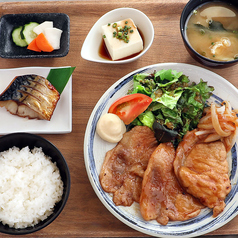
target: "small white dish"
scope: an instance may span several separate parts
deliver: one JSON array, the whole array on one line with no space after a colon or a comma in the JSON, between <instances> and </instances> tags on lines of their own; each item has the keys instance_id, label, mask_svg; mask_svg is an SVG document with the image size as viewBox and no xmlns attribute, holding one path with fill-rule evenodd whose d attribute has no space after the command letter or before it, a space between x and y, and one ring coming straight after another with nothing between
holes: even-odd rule
<instances>
[{"instance_id":1,"label":"small white dish","mask_svg":"<svg viewBox=\"0 0 238 238\"><path fill-rule=\"evenodd\" d=\"M5 107L0 107L0 135L3 135L15 132L42 133L40 134L59 134L70 133L72 130L72 76L71 76L65 88L61 95L54 112L50 121L45 120L29 119L13 115L6 110ZM51 68L58 68L56 67L24 67L22 68L0 69L1 80L0 78L0 93L2 93L14 78L16 76L27 74L36 74L47 78L49 72Z\"/></svg>"},{"instance_id":2,"label":"small white dish","mask_svg":"<svg viewBox=\"0 0 238 238\"><path fill-rule=\"evenodd\" d=\"M128 63L136 60L146 53L146 52L150 47L153 41L154 37L154 28L149 18L142 12L136 9L132 8L119 8L111 11L102 16L94 25L91 29L86 38L83 44L81 51L81 57L86 60L101 63L117 64ZM102 40L101 26L114 22L122 20L127 18L131 18L135 23L139 30L143 34L142 39L143 37L144 48L141 53L131 58L120 60L115 61L103 58L99 55L99 51Z\"/></svg>"}]
</instances>

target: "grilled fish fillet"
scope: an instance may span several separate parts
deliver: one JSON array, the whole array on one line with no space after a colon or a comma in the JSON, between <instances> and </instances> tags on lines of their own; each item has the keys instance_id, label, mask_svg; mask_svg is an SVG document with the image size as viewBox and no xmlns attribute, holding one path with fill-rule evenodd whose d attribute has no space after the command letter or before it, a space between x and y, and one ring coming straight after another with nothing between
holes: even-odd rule
<instances>
[{"instance_id":1,"label":"grilled fish fillet","mask_svg":"<svg viewBox=\"0 0 238 238\"><path fill-rule=\"evenodd\" d=\"M12 114L17 115L23 117L27 117L31 119L35 118L38 119L50 120L52 116L58 101L60 97L60 94L48 80L41 76L32 74L30 75L24 75L15 77L13 80L2 94L0 94L0 107L4 107Z\"/></svg>"}]
</instances>

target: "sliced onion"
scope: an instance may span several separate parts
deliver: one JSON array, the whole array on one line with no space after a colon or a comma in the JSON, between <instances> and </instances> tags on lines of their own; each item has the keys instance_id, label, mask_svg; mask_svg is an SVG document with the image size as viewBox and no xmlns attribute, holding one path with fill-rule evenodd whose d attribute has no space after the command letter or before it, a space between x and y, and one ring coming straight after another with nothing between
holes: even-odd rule
<instances>
[{"instance_id":1,"label":"sliced onion","mask_svg":"<svg viewBox=\"0 0 238 238\"><path fill-rule=\"evenodd\" d=\"M200 129L205 129L209 130L214 128L212 123L199 123L197 127Z\"/></svg>"},{"instance_id":2,"label":"sliced onion","mask_svg":"<svg viewBox=\"0 0 238 238\"><path fill-rule=\"evenodd\" d=\"M204 116L200 119L199 124L202 123L206 123L211 122L211 114L209 114Z\"/></svg>"},{"instance_id":3,"label":"sliced onion","mask_svg":"<svg viewBox=\"0 0 238 238\"><path fill-rule=\"evenodd\" d=\"M216 133L208 135L206 139L205 138L204 142L213 142L221 139L222 137Z\"/></svg>"},{"instance_id":4,"label":"sliced onion","mask_svg":"<svg viewBox=\"0 0 238 238\"><path fill-rule=\"evenodd\" d=\"M234 124L233 123L225 122L220 122L221 127L231 131L235 131L236 128Z\"/></svg>"},{"instance_id":5,"label":"sliced onion","mask_svg":"<svg viewBox=\"0 0 238 238\"><path fill-rule=\"evenodd\" d=\"M216 111L216 107L214 103L212 103L211 106L211 110L212 122L213 126L217 133L218 134L223 137L229 136L231 134L230 130L229 132L225 132L224 129L223 131L219 123L218 116Z\"/></svg>"},{"instance_id":6,"label":"sliced onion","mask_svg":"<svg viewBox=\"0 0 238 238\"><path fill-rule=\"evenodd\" d=\"M218 108L217 107L217 112L223 114L224 113L226 108L224 104L223 106L222 106Z\"/></svg>"},{"instance_id":7,"label":"sliced onion","mask_svg":"<svg viewBox=\"0 0 238 238\"><path fill-rule=\"evenodd\" d=\"M195 135L198 136L208 134L215 133L215 130L213 129L211 130L199 130L195 132Z\"/></svg>"},{"instance_id":8,"label":"sliced onion","mask_svg":"<svg viewBox=\"0 0 238 238\"><path fill-rule=\"evenodd\" d=\"M205 110L204 109L205 116L201 118L198 125L198 129L195 133L196 136L206 136L206 139L204 139L204 142L207 143L215 141L220 140L224 143L227 152L231 149L236 141L238 134L238 118L236 113L234 109L233 111L231 105L229 102L224 101L221 107L217 107L213 102L210 107Z\"/></svg>"}]
</instances>

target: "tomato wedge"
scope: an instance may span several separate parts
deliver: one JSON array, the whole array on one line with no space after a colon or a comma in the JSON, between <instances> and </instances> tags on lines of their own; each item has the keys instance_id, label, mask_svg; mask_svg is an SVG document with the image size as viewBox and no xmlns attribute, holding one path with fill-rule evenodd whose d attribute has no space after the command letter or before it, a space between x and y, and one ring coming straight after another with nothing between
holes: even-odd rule
<instances>
[{"instance_id":1,"label":"tomato wedge","mask_svg":"<svg viewBox=\"0 0 238 238\"><path fill-rule=\"evenodd\" d=\"M110 107L108 111L109 113L113 113L117 115L126 125L130 124L134 119L146 110L152 101L152 100L153 99L146 95L138 93L135 94L127 95L120 98L115 101Z\"/></svg>"}]
</instances>

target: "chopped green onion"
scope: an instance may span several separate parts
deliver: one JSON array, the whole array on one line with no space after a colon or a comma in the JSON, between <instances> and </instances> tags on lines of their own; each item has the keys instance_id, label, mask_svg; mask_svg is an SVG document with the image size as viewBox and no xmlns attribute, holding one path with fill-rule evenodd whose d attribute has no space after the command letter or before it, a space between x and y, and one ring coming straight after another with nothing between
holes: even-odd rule
<instances>
[{"instance_id":1,"label":"chopped green onion","mask_svg":"<svg viewBox=\"0 0 238 238\"><path fill-rule=\"evenodd\" d=\"M106 38L106 35L103 35L103 38Z\"/></svg>"},{"instance_id":2,"label":"chopped green onion","mask_svg":"<svg viewBox=\"0 0 238 238\"><path fill-rule=\"evenodd\" d=\"M114 28L116 28L116 31L113 32L113 37L115 37L120 40L122 40L126 43L130 42L129 41L129 36L128 34L129 32L132 33L134 32L134 30L130 28L132 27L130 26L125 25L124 27L120 26L117 26L117 23L115 23L111 26ZM125 21L125 24L128 24L128 21ZM131 29L130 31L128 30Z\"/></svg>"}]
</instances>

